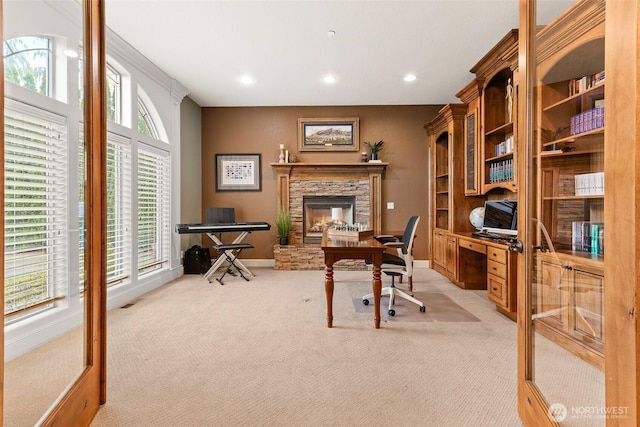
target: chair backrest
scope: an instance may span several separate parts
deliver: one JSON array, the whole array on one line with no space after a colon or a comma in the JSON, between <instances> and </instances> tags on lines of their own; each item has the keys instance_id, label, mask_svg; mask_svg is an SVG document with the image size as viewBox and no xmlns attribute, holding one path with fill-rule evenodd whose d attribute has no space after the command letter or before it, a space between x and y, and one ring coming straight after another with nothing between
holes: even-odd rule
<instances>
[{"instance_id":1,"label":"chair backrest","mask_svg":"<svg viewBox=\"0 0 640 427\"><path fill-rule=\"evenodd\" d=\"M411 253L413 241L415 237L415 235L420 218L419 216L412 216L409 220L403 234L402 241L408 253Z\"/></svg>"}]
</instances>

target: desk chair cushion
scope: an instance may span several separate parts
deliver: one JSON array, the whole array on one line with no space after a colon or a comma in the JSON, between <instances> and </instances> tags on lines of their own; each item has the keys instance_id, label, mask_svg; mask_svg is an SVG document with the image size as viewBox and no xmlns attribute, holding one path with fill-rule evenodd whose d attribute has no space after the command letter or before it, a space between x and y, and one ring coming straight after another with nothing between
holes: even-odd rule
<instances>
[{"instance_id":1,"label":"desk chair cushion","mask_svg":"<svg viewBox=\"0 0 640 427\"><path fill-rule=\"evenodd\" d=\"M387 253L383 253L382 264L383 262L382 268L383 270L385 268L385 264L403 267L405 267L405 263L404 259L400 258L399 256Z\"/></svg>"}]
</instances>

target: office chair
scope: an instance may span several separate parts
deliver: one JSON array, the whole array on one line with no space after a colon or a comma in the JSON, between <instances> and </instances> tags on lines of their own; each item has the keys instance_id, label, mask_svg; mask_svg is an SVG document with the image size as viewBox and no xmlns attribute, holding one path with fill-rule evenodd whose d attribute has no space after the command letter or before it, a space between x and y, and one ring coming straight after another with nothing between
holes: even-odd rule
<instances>
[{"instance_id":1,"label":"office chair","mask_svg":"<svg viewBox=\"0 0 640 427\"><path fill-rule=\"evenodd\" d=\"M413 271L413 261L412 248L418 223L421 218L418 216L414 216L409 219L401 240L398 240L395 236L387 235L380 235L375 238L386 246L397 250L397 255L387 252L383 253L382 271L386 274L391 277L391 286L382 288L381 296L389 295L389 303L388 314L395 317L395 311L393 308L396 297L400 297L416 304L420 306L420 312L425 312L425 307L422 302L413 297L412 293L413 289L412 275ZM408 278L408 283L409 293L403 291L395 287L394 278L399 277L401 283L403 275ZM373 293L363 296L363 304L368 306L370 298L373 298Z\"/></svg>"}]
</instances>

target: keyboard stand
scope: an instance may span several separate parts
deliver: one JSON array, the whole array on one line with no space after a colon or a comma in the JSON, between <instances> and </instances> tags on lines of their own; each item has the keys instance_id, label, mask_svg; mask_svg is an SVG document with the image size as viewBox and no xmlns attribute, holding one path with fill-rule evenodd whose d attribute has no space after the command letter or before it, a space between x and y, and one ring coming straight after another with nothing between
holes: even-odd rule
<instances>
[{"instance_id":1,"label":"keyboard stand","mask_svg":"<svg viewBox=\"0 0 640 427\"><path fill-rule=\"evenodd\" d=\"M211 282L211 277L227 259L235 259L234 265L240 270L244 271L248 277L252 278L256 276L239 260L235 258L233 249L226 249L225 251L226 256L219 256L212 265L212 266L203 276L207 281ZM231 244L234 245L240 245L245 238L250 232L244 231L237 236ZM212 233L206 233L214 243L214 246L224 246L224 244L216 234Z\"/></svg>"}]
</instances>

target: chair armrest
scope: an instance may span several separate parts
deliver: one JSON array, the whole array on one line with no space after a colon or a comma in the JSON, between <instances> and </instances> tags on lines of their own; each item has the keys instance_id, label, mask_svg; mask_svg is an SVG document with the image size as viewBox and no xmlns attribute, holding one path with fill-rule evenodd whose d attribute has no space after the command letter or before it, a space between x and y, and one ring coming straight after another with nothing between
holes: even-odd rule
<instances>
[{"instance_id":1,"label":"chair armrest","mask_svg":"<svg viewBox=\"0 0 640 427\"><path fill-rule=\"evenodd\" d=\"M394 242L399 242L399 241L395 236L391 235L377 235L373 237L381 243Z\"/></svg>"},{"instance_id":2,"label":"chair armrest","mask_svg":"<svg viewBox=\"0 0 640 427\"><path fill-rule=\"evenodd\" d=\"M402 242L388 242L383 244L385 247L394 248L398 249L402 254L406 255L408 251L404 243Z\"/></svg>"},{"instance_id":3,"label":"chair armrest","mask_svg":"<svg viewBox=\"0 0 640 427\"><path fill-rule=\"evenodd\" d=\"M400 242L386 242L385 241L384 246L396 248L400 248L404 247L404 243Z\"/></svg>"}]
</instances>

